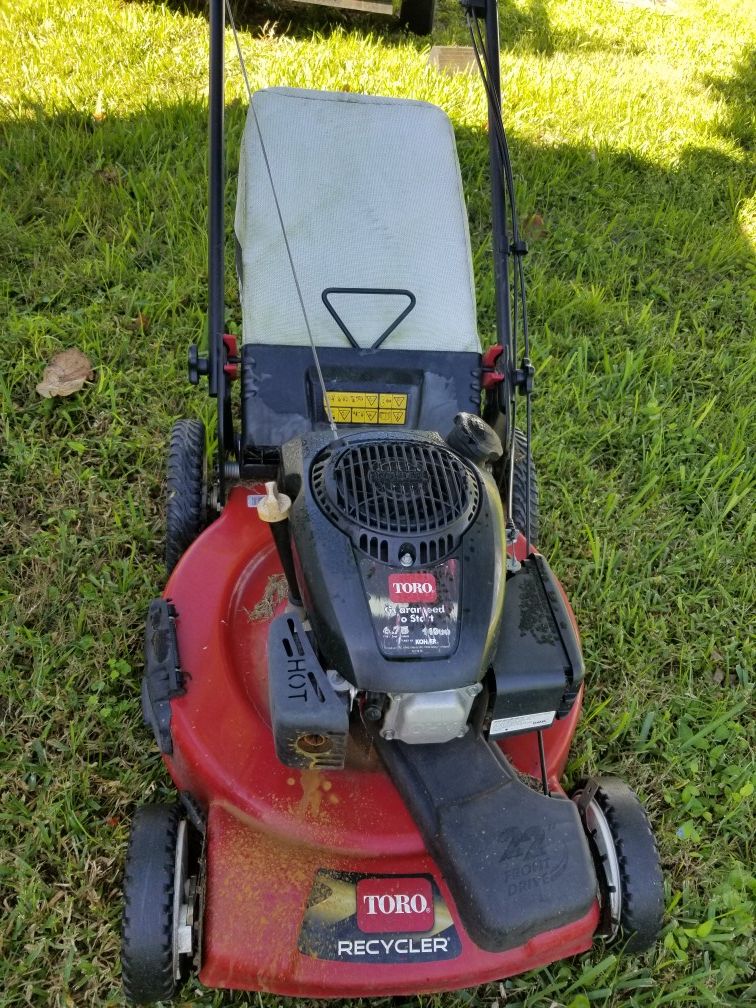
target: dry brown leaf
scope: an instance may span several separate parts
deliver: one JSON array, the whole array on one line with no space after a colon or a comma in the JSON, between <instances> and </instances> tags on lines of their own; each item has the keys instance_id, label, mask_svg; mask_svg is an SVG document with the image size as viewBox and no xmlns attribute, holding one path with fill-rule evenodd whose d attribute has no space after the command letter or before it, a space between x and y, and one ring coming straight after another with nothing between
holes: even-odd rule
<instances>
[{"instance_id":1,"label":"dry brown leaf","mask_svg":"<svg viewBox=\"0 0 756 1008\"><path fill-rule=\"evenodd\" d=\"M532 243L541 239L548 235L548 230L541 214L535 213L528 216L524 222L523 227L523 232L527 241Z\"/></svg>"},{"instance_id":2,"label":"dry brown leaf","mask_svg":"<svg viewBox=\"0 0 756 1008\"><path fill-rule=\"evenodd\" d=\"M141 312L138 312L137 316L129 322L129 328L136 332L145 332L148 330L150 323L150 319Z\"/></svg>"},{"instance_id":3,"label":"dry brown leaf","mask_svg":"<svg viewBox=\"0 0 756 1008\"><path fill-rule=\"evenodd\" d=\"M95 176L105 183L110 185L114 185L119 183L121 179L119 169L115 166L109 165L97 170L94 173Z\"/></svg>"},{"instance_id":4,"label":"dry brown leaf","mask_svg":"<svg viewBox=\"0 0 756 1008\"><path fill-rule=\"evenodd\" d=\"M104 99L103 92L99 91L93 116L94 122L102 122L106 117L106 113L104 109Z\"/></svg>"},{"instance_id":5,"label":"dry brown leaf","mask_svg":"<svg viewBox=\"0 0 756 1008\"><path fill-rule=\"evenodd\" d=\"M92 379L94 374L91 362L83 352L75 348L70 348L55 355L45 369L42 380L36 387L37 392L44 398L70 395L80 390L86 382Z\"/></svg>"}]
</instances>

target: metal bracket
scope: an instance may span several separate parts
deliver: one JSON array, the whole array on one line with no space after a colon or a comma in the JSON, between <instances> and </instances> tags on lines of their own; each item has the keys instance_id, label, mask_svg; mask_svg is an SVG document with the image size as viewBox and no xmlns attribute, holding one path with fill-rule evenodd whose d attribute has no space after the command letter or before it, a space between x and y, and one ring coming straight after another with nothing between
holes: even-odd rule
<instances>
[{"instance_id":1,"label":"metal bracket","mask_svg":"<svg viewBox=\"0 0 756 1008\"><path fill-rule=\"evenodd\" d=\"M521 394L528 395L533 391L535 369L528 357L523 357L521 367L515 370L514 377L514 386Z\"/></svg>"}]
</instances>

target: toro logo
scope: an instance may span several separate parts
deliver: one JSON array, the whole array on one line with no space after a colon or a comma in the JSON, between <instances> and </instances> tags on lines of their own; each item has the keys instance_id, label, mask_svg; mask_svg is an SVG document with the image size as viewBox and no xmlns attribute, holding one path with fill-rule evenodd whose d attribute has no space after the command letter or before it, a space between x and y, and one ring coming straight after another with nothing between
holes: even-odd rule
<instances>
[{"instance_id":1,"label":"toro logo","mask_svg":"<svg viewBox=\"0 0 756 1008\"><path fill-rule=\"evenodd\" d=\"M421 602L432 603L437 600L437 587L434 575L427 573L395 573L389 575L388 582L390 600L395 603L408 602Z\"/></svg>"},{"instance_id":2,"label":"toro logo","mask_svg":"<svg viewBox=\"0 0 756 1008\"><path fill-rule=\"evenodd\" d=\"M361 879L357 883L357 924L362 933L411 932L423 932L431 930L434 924L434 911L433 894L430 880L426 878L389 877Z\"/></svg>"}]
</instances>

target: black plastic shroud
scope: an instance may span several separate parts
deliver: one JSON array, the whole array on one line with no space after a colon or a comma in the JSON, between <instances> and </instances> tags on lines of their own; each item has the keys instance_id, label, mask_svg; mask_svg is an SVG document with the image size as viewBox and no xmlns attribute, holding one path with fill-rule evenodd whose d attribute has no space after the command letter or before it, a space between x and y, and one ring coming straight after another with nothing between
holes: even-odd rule
<instances>
[{"instance_id":1,"label":"black plastic shroud","mask_svg":"<svg viewBox=\"0 0 756 1008\"><path fill-rule=\"evenodd\" d=\"M319 348L319 359L328 391L399 395L406 399L404 418L397 426L409 430L433 430L444 436L453 428L455 415L463 410L479 414L481 398L481 359L479 353L391 350L390 342L378 351L357 349L350 346ZM272 457L277 462L281 445L295 437L311 431L329 429L321 390L309 346L245 344L241 349L241 464L247 478L258 478L263 474L259 467ZM356 429L339 423L339 433Z\"/></svg>"},{"instance_id":2,"label":"black plastic shroud","mask_svg":"<svg viewBox=\"0 0 756 1008\"><path fill-rule=\"evenodd\" d=\"M335 692L316 656L299 616L293 612L284 612L270 622L268 637L269 689L271 724L278 759L285 765L302 769L335 770L343 767L349 729L348 694Z\"/></svg>"},{"instance_id":3,"label":"black plastic shroud","mask_svg":"<svg viewBox=\"0 0 756 1008\"><path fill-rule=\"evenodd\" d=\"M319 453L309 472L315 497L322 510L351 540L354 546L376 558L398 566L405 540L417 544L417 557L422 562L435 542L434 558L440 560L459 546L462 536L476 519L482 495L481 477L476 467L464 461L436 439L394 436L352 438L334 447L329 445Z\"/></svg>"},{"instance_id":4,"label":"black plastic shroud","mask_svg":"<svg viewBox=\"0 0 756 1008\"><path fill-rule=\"evenodd\" d=\"M329 431L318 431L287 442L282 449L282 474L284 490L293 500L290 523L303 599L323 661L361 689L379 692L423 692L456 689L479 682L489 667L501 620L504 582L504 520L498 488L490 475L453 455L437 433L405 430L382 431L373 429L353 433L334 441ZM440 658L385 658L377 646L371 602L363 586L359 564L360 558L387 572L422 572L421 545L428 547L428 535L446 535L441 529L397 533L384 533L389 544L385 560L359 548L358 523L346 519L333 507L327 515L323 508L323 488L314 490L312 473L323 452L337 453L358 445L385 446L398 443L424 449L443 459L448 455L451 468L459 466L464 476L462 491L465 506L452 525L455 538L449 558L456 562L460 589L457 617L460 623L459 641L453 654ZM408 568L399 563L403 542L416 557ZM375 465L375 478L382 473L380 461Z\"/></svg>"},{"instance_id":5,"label":"black plastic shroud","mask_svg":"<svg viewBox=\"0 0 756 1008\"><path fill-rule=\"evenodd\" d=\"M546 712L555 712L557 718L564 717L571 709L583 679L584 667L580 645L558 582L545 559L535 554L523 562L521 569L507 578L504 609L499 643L492 661L495 696L491 712L493 720L514 718ZM492 728L492 737L497 734Z\"/></svg>"}]
</instances>

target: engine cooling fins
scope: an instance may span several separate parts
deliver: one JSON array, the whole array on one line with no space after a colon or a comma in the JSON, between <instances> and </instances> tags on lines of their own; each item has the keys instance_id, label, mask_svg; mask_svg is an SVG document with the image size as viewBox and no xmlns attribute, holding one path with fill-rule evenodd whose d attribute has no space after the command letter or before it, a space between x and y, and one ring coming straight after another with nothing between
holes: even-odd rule
<instances>
[{"instance_id":1,"label":"engine cooling fins","mask_svg":"<svg viewBox=\"0 0 756 1008\"><path fill-rule=\"evenodd\" d=\"M370 439L350 439L335 450L327 449L313 464L311 478L315 499L326 516L348 534L356 548L384 562L395 557L404 539L416 539L420 563L437 561L452 552L477 515L481 496L480 478L472 466L446 447L441 440L425 440L393 434L376 437L372 431Z\"/></svg>"}]
</instances>

